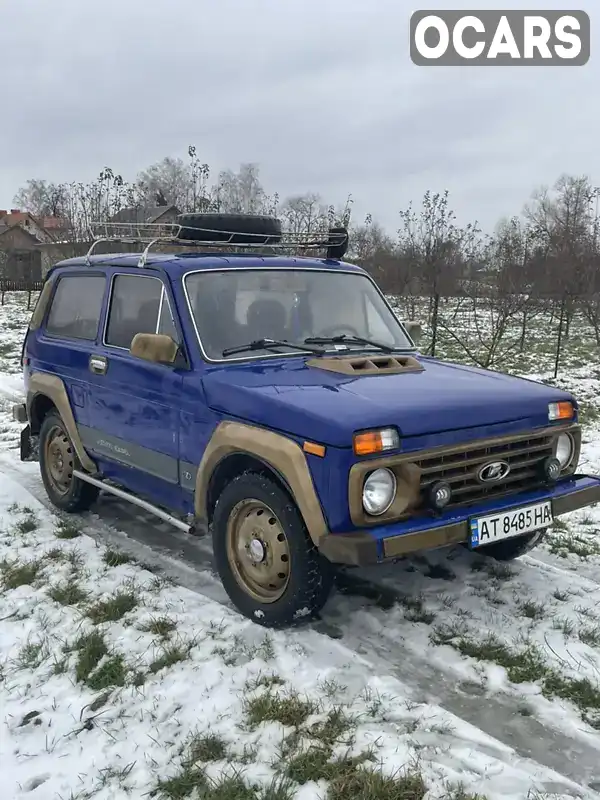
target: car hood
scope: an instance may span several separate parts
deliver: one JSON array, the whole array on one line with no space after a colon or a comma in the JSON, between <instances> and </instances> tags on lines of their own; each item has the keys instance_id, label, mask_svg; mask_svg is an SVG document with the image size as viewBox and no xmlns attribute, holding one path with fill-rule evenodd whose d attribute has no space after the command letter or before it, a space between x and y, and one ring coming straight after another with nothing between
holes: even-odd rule
<instances>
[{"instance_id":1,"label":"car hood","mask_svg":"<svg viewBox=\"0 0 600 800\"><path fill-rule=\"evenodd\" d=\"M204 388L209 406L215 410L246 421L338 447L350 447L355 430L395 425L403 438L519 421L527 422L533 428L548 423L548 403L572 399L571 395L543 384L477 368L447 363L419 356L424 371L392 374L349 376L306 365L304 359L285 359L215 367L208 370L203 379Z\"/></svg>"}]
</instances>

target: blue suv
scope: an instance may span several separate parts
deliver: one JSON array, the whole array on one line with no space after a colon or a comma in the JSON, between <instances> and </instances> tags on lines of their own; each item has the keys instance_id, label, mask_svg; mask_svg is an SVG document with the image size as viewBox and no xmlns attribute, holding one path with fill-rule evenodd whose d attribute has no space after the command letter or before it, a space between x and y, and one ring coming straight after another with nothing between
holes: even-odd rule
<instances>
[{"instance_id":1,"label":"blue suv","mask_svg":"<svg viewBox=\"0 0 600 800\"><path fill-rule=\"evenodd\" d=\"M87 255L58 263L49 273L27 331L22 357L27 401L13 410L22 425L21 459L39 458L43 482L53 505L66 512L84 512L104 490L143 507L193 535L212 535L216 568L232 602L244 614L264 626L284 626L312 617L322 608L333 586L334 565L359 566L391 561L416 551L461 544L503 561L517 557L538 543L556 516L600 501L600 478L577 474L581 437L574 397L539 383L425 357L419 353L409 332L419 326L399 322L368 272L343 260L349 236L343 227L304 235L284 234L277 218L242 215L183 214L176 225L102 225ZM114 251L116 242L139 242L142 253L97 253L103 241Z\"/></svg>"}]
</instances>

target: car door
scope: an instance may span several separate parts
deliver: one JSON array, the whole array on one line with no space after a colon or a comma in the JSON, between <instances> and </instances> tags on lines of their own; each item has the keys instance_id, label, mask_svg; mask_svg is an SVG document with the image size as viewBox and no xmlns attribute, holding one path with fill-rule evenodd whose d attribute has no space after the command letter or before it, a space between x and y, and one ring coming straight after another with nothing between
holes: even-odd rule
<instances>
[{"instance_id":1,"label":"car door","mask_svg":"<svg viewBox=\"0 0 600 800\"><path fill-rule=\"evenodd\" d=\"M86 402L90 375L89 368L89 359L96 345L107 280L105 274L89 269L85 272L77 272L72 267L57 275L46 317L39 329L29 333L27 337L27 354L29 361L29 370L49 373L59 376L64 384L75 420L78 425L89 425L89 409Z\"/></svg>"},{"instance_id":2,"label":"car door","mask_svg":"<svg viewBox=\"0 0 600 800\"><path fill-rule=\"evenodd\" d=\"M165 333L180 341L178 329L174 322L169 288L164 275L149 269L143 272L118 271L112 275L103 336L92 354L89 401L90 421L82 435L85 445L102 462L103 471L134 491L148 496L171 507L180 507L182 498L179 477L179 442L181 394L184 371L181 367L154 363L132 356L129 350L132 340L137 333Z\"/></svg>"}]
</instances>

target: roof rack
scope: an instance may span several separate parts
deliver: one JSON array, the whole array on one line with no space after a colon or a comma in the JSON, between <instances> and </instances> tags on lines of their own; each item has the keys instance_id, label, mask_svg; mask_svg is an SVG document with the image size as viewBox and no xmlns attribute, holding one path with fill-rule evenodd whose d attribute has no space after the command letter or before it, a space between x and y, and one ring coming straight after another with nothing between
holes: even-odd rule
<instances>
[{"instance_id":1,"label":"roof rack","mask_svg":"<svg viewBox=\"0 0 600 800\"><path fill-rule=\"evenodd\" d=\"M319 252L326 258L341 259L346 251L348 242L348 230L340 227L303 233L283 233L278 236L270 236L263 233L252 233L217 230L189 226L173 223L140 223L92 222L89 227L92 243L85 257L87 265L91 265L90 258L100 244L118 243L144 245L144 249L138 261L138 267L145 267L152 247L168 245L180 247L193 248L197 250L216 249L222 252L247 252L248 250L267 249L274 254L292 253L296 255L315 255Z\"/></svg>"}]
</instances>

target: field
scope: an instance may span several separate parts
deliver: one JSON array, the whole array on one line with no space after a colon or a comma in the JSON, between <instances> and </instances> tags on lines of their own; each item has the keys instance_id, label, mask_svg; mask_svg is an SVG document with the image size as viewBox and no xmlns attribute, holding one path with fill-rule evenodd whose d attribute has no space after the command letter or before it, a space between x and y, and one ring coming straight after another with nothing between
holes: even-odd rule
<instances>
[{"instance_id":1,"label":"field","mask_svg":"<svg viewBox=\"0 0 600 800\"><path fill-rule=\"evenodd\" d=\"M461 548L407 559L391 567L339 575L339 588L320 619L300 631L268 633L235 614L212 572L209 543L190 539L113 500L102 499L93 514L63 519L47 507L37 465L18 461L18 429L9 412L22 390L19 355L28 313L25 295L11 294L0 310L0 704L3 726L0 745L4 797L50 800L202 798L209 800L478 800L501 798L600 798L600 508L563 517L536 551L507 567ZM580 319L575 319L562 353L557 384L572 391L581 402L584 437L581 470L600 474L600 367L594 338ZM503 371L552 383L556 322L541 314L529 325L523 352L519 319L508 331L501 347ZM465 351L484 353L494 325L449 305L442 308L446 326L440 340L440 357L468 361Z\"/></svg>"}]
</instances>

